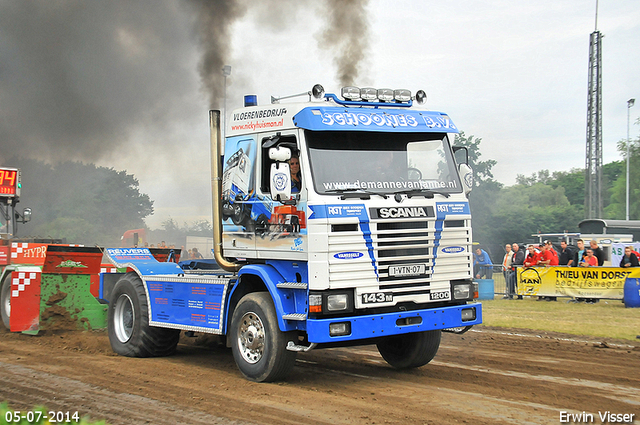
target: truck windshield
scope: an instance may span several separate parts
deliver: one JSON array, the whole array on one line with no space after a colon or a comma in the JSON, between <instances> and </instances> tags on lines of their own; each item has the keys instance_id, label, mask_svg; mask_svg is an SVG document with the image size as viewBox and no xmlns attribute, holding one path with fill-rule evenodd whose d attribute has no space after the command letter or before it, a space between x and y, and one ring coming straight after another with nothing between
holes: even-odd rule
<instances>
[{"instance_id":1,"label":"truck windshield","mask_svg":"<svg viewBox=\"0 0 640 425\"><path fill-rule=\"evenodd\" d=\"M364 191L388 194L403 192L431 192L448 193L461 192L461 185L446 134L425 133L320 132L306 130L305 134L307 142L315 191L320 194L339 193L345 191Z\"/></svg>"}]
</instances>

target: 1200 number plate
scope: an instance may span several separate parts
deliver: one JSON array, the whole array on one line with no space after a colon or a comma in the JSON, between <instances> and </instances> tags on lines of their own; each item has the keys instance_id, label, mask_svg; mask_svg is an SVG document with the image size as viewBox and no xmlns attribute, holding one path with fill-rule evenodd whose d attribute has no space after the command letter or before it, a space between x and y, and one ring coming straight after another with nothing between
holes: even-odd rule
<instances>
[{"instance_id":1,"label":"1200 number plate","mask_svg":"<svg viewBox=\"0 0 640 425\"><path fill-rule=\"evenodd\" d=\"M361 294L361 300L363 304L365 304L391 302L393 301L393 293L378 292L376 293L365 293Z\"/></svg>"},{"instance_id":2,"label":"1200 number plate","mask_svg":"<svg viewBox=\"0 0 640 425\"><path fill-rule=\"evenodd\" d=\"M451 295L449 290L445 290L443 291L432 291L430 294L430 298L432 301L439 300L450 300Z\"/></svg>"}]
</instances>

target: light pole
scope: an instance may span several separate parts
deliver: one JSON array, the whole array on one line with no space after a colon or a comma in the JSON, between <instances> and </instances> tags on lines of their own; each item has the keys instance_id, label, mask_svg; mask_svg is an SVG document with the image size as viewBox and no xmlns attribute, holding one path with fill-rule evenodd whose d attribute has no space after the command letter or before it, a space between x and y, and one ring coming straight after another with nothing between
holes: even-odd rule
<instances>
[{"instance_id":1,"label":"light pole","mask_svg":"<svg viewBox=\"0 0 640 425\"><path fill-rule=\"evenodd\" d=\"M630 187L629 183L630 153L630 137L629 133L630 111L631 107L633 107L636 99L629 99L627 102L628 115L627 120L627 132L626 155L626 220L629 221L629 207L630 203L629 196L629 187Z\"/></svg>"},{"instance_id":2,"label":"light pole","mask_svg":"<svg viewBox=\"0 0 640 425\"><path fill-rule=\"evenodd\" d=\"M224 135L226 124L226 101L227 97L226 93L227 85L227 77L231 75L231 66L227 65L223 65L222 71L224 78L224 94L223 113L223 117L222 134Z\"/></svg>"}]
</instances>

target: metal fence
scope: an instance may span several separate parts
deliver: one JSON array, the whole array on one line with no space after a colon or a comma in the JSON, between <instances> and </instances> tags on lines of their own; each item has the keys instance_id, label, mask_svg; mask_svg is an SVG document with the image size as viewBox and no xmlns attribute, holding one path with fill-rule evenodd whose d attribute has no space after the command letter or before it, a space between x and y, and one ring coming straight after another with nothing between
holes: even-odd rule
<instances>
[{"instance_id":1,"label":"metal fence","mask_svg":"<svg viewBox=\"0 0 640 425\"><path fill-rule=\"evenodd\" d=\"M498 295L502 295L506 294L506 284L505 273L502 269L502 265L495 265L494 263L493 268L494 290L494 294Z\"/></svg>"},{"instance_id":2,"label":"metal fence","mask_svg":"<svg viewBox=\"0 0 640 425\"><path fill-rule=\"evenodd\" d=\"M502 268L502 264L492 264L491 267L492 271L491 278L494 282L494 295L506 295L506 278Z\"/></svg>"}]
</instances>

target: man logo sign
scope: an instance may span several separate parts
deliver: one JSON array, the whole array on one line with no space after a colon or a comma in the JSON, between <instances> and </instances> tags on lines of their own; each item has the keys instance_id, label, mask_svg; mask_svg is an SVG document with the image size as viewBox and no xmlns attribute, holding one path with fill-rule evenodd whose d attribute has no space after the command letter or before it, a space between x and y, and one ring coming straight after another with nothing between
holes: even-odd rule
<instances>
[{"instance_id":1,"label":"man logo sign","mask_svg":"<svg viewBox=\"0 0 640 425\"><path fill-rule=\"evenodd\" d=\"M528 268L521 271L519 275L520 279L518 283L520 289L524 290L524 295L536 295L539 291L542 280L538 271L534 268Z\"/></svg>"}]
</instances>

